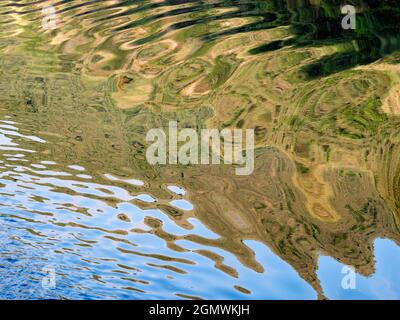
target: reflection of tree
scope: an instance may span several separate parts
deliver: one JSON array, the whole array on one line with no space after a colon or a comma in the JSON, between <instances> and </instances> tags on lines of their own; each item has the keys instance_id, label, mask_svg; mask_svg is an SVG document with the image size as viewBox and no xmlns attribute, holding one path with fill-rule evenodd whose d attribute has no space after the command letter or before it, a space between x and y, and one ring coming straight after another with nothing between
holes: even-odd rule
<instances>
[{"instance_id":1,"label":"reflection of tree","mask_svg":"<svg viewBox=\"0 0 400 320\"><path fill-rule=\"evenodd\" d=\"M357 10L357 30L344 30L341 26L342 15L341 7L344 3L340 0L329 0L313 1L320 4L311 4L309 0L303 1L285 0L251 1L223 1L210 4L202 4L189 8L195 12L202 12L215 8L232 8L236 9L224 13L189 19L172 24L171 29L181 29L218 20L238 18L254 18L250 23L222 31L212 31L202 34L203 39L209 41L234 34L272 28L280 26L288 25L295 38L285 41L278 41L255 48L252 52L257 53L275 50L285 46L292 45L299 47L310 46L320 46L330 44L340 44L347 48L343 51L322 58L304 68L304 72L310 77L324 76L362 64L370 63L400 48L400 39L398 34L400 15L400 2L392 0L388 1L370 0L348 0L346 4L354 5ZM134 27L162 17L186 14L189 9L177 9L166 12L160 17L147 17L145 22L136 21L123 28ZM137 45L162 36L166 32L161 32L157 34L152 34L149 38L137 40ZM168 0L168 6L179 4Z\"/></svg>"},{"instance_id":2,"label":"reflection of tree","mask_svg":"<svg viewBox=\"0 0 400 320\"><path fill-rule=\"evenodd\" d=\"M287 21L295 37L287 43L281 42L260 47L256 52L264 52L278 49L286 45L294 45L298 47L307 46L320 46L330 44L339 44L347 49L324 57L304 67L303 71L311 78L327 75L362 64L367 64L395 51L400 48L400 39L398 35L398 29L400 16L399 12L400 4L396 1L378 1L374 0L360 1L347 1L357 8L357 30L344 30L341 26L342 17L340 10L343 1L334 1L322 0L319 5L303 4L299 5L294 1L274 1L274 5L280 10L285 9L291 13Z\"/></svg>"}]
</instances>

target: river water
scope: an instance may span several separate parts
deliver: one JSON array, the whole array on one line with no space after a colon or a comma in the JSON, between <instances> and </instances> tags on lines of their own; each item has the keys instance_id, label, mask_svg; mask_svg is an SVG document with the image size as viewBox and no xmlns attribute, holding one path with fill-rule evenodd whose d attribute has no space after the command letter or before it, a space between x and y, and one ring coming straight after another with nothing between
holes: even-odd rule
<instances>
[{"instance_id":1,"label":"river water","mask_svg":"<svg viewBox=\"0 0 400 320\"><path fill-rule=\"evenodd\" d=\"M400 299L400 214L399 99L400 85L398 21L396 2L354 1L360 12L357 30L342 30L339 1L291 1L247 0L163 1L1 0L0 5L0 298L11 299L356 299ZM152 128L167 128L169 121L177 121L179 128L253 129L255 133L255 170L250 176L237 176L232 165L150 165L146 159L146 133Z\"/></svg>"}]
</instances>

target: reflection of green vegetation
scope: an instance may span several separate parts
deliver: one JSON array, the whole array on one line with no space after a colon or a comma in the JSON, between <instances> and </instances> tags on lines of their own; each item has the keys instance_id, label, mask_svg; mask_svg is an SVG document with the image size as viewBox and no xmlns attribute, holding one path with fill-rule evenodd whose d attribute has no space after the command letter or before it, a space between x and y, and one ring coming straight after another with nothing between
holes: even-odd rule
<instances>
[{"instance_id":1,"label":"reflection of green vegetation","mask_svg":"<svg viewBox=\"0 0 400 320\"><path fill-rule=\"evenodd\" d=\"M378 127L380 123L387 120L386 116L378 111L378 107L382 106L379 97L374 97L365 103L359 106L349 107L344 111L343 116L347 121L349 125L358 129L363 132L369 132L374 133Z\"/></svg>"},{"instance_id":2,"label":"reflection of green vegetation","mask_svg":"<svg viewBox=\"0 0 400 320\"><path fill-rule=\"evenodd\" d=\"M325 76L343 70L348 69L356 65L370 63L388 54L400 49L400 38L398 34L398 21L399 3L395 1L355 0L348 3L354 5L357 10L357 30L344 30L341 26L341 20L343 16L340 11L342 1L330 0L321 0L314 4L279 1L271 1L272 7L266 7L274 12L279 12L275 24L290 24L291 30L295 35L295 39L274 41L252 49L250 53L255 54L279 49L286 46L293 45L300 47L311 46L315 45L320 46L331 43L345 43L353 42L349 49L326 56L311 64L304 66L303 71L310 77ZM291 15L284 15L288 10Z\"/></svg>"},{"instance_id":3,"label":"reflection of green vegetation","mask_svg":"<svg viewBox=\"0 0 400 320\"><path fill-rule=\"evenodd\" d=\"M296 164L298 171L302 174L306 174L308 173L310 169L309 168L305 166L301 163L296 162Z\"/></svg>"},{"instance_id":4,"label":"reflection of green vegetation","mask_svg":"<svg viewBox=\"0 0 400 320\"><path fill-rule=\"evenodd\" d=\"M76 33L60 45L53 45L48 34L36 35L23 33L21 58L4 55L0 58L2 105L35 130L49 134L48 150L40 150L67 165L72 160L87 164L100 175L105 172L120 173L145 180L155 194L162 193L161 185L168 180L185 184L199 209L194 213L223 236L221 242L211 243L231 251L250 264L252 259L238 239L256 238L270 245L320 292L315 276L316 252L326 252L345 262L361 268L369 268L370 251L367 246L372 237L395 233L395 219L388 207L399 213L400 165L398 158L398 117L382 113L381 104L397 81L387 70L375 70L373 66L354 70L354 66L375 61L386 53L393 53L382 60L387 63L399 63L396 37L390 47L385 47L385 40L394 26L390 20L387 28L382 29L387 3L384 8L376 2L370 12L366 11L359 17L361 28L353 32L340 29L340 1L318 1L319 5L281 1L250 1L246 4L230 1L200 4L194 12L185 7L173 12L173 7L181 5L166 1L171 8L164 9L165 3L158 3L156 9L162 11L162 17L153 12L143 19L137 19L115 32L107 32L99 42L97 33L76 27ZM232 178L226 168L208 168L152 166L145 161L146 133L153 128L166 128L169 120L177 120L181 128L226 127L251 128L255 130L258 156L256 175L246 178ZM143 82L151 88L149 97L122 110L118 108L114 94L120 90L128 97L138 94L136 87L127 85L127 81L133 84ZM322 199L338 212L341 220L332 222L311 215L307 200ZM159 208L178 221L186 216L167 205L157 204ZM219 23L240 18L240 24L222 28ZM240 219L225 217L227 209L239 212ZM330 169L314 179L313 173L325 166ZM334 168L347 166L352 169L337 172ZM204 14L215 7L225 10ZM95 31L111 27L99 24ZM235 228L241 219L245 227ZM124 10L117 18L126 18ZM301 176L295 185L295 173ZM349 255L348 248L357 250Z\"/></svg>"},{"instance_id":5,"label":"reflection of green vegetation","mask_svg":"<svg viewBox=\"0 0 400 320\"><path fill-rule=\"evenodd\" d=\"M230 77L240 62L233 55L229 55L227 56L221 56L217 57L214 67L211 72L206 76L212 84L213 89L217 89L221 85Z\"/></svg>"}]
</instances>

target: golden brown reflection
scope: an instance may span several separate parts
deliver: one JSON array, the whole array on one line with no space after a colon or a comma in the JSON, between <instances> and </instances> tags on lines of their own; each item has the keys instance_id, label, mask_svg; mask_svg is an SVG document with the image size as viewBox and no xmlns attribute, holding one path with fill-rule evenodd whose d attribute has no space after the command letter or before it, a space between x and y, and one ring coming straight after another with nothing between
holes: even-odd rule
<instances>
[{"instance_id":1,"label":"golden brown reflection","mask_svg":"<svg viewBox=\"0 0 400 320\"><path fill-rule=\"evenodd\" d=\"M182 239L229 251L245 266L260 272L264 269L255 259L254 252L241 241L251 239L263 242L293 267L323 297L323 292L316 274L318 256L325 253L345 264L355 266L359 274L368 275L374 273L373 240L382 236L393 239L399 244L399 192L398 121L396 107L391 101L398 95L398 70L387 67L384 61L314 79L305 79L301 72L303 67L325 55L340 50L342 44L286 48L251 56L249 50L272 41L289 39L293 36L286 26L224 36L215 41L202 39L203 34L233 29L256 21L259 17L249 16L215 19L206 18L229 14L234 8L202 3L208 8L195 14L189 9L201 5L191 2L176 4L152 1L123 6L118 1L58 3L49 1L30 5L26 0L19 7L8 0L2 7L0 21L10 26L0 32L0 77L1 112L21 124L25 134L33 133L48 142L36 145L28 158L32 164L49 158L61 165L80 164L94 180L122 187L134 195L142 193L144 188L125 181L132 178L144 181L146 190L157 202L145 202L139 199L130 200L138 207L159 209L171 217L177 225L190 229L189 218L196 217L220 237L209 239L194 235L176 236L165 231L161 220L148 216L145 222L149 230L136 228L129 232L151 233L164 240L169 248L178 252L186 250L174 242ZM250 128L255 130L257 147L255 172L249 177L235 176L233 167L224 165L196 166L150 166L145 159L145 135L149 129L167 126L169 120L177 120L180 127L203 128ZM40 8L45 3L54 3L58 12L58 28L53 31L42 31L40 24ZM171 200L181 198L168 192L167 185L182 185L195 209L185 212L168 204ZM198 250L199 254L215 261L215 267L234 277L238 274L233 267L224 264L222 256L207 250ZM157 256L166 263L153 266L182 273L187 271L166 264L170 258ZM205 19L185 28L173 28L176 23L193 19ZM115 219L130 223L129 217L122 211ZM107 236L117 238L126 231L115 230ZM111 196L103 200L111 205L119 202ZM73 192L60 186L57 191L67 194ZM104 174L110 174L122 180L110 180ZM245 293L249 290L238 286L237 290ZM387 96L384 104L377 100ZM172 13L181 8L184 13Z\"/></svg>"}]
</instances>

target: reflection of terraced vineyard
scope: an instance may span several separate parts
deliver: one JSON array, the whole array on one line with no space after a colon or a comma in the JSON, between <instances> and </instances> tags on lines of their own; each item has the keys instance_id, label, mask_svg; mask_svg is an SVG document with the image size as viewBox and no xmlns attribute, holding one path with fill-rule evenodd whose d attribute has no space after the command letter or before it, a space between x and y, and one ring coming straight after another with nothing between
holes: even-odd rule
<instances>
[{"instance_id":1,"label":"reflection of terraced vineyard","mask_svg":"<svg viewBox=\"0 0 400 320\"><path fill-rule=\"evenodd\" d=\"M216 269L228 276L226 282L210 281L221 292L227 287L240 298L255 295L257 286L239 282L242 268L263 272L263 267L243 240L256 240L265 244L297 271L321 297L325 295L316 275L318 255L326 254L366 275L374 273L373 239L386 236L400 244L400 146L399 142L400 86L398 21L400 16L398 1L347 1L359 8L356 31L341 29L340 1L291 1L275 0L255 1L111 1L69 1L55 4L58 22L56 31L43 31L41 27L41 3L4 1L0 6L0 23L8 28L0 29L0 118L5 121L0 128L14 133L1 155L1 194L5 204L0 219L21 221L32 234L27 241L34 243L47 239L54 257L69 257L70 251L94 264L104 264L106 271L91 265L84 266L98 277L92 282L82 282L79 288L91 288L97 280L118 287L118 297L134 294L168 297L208 297L209 292L193 279L190 290L181 277L193 274L200 278ZM146 133L153 128L167 128L168 122L177 120L180 128L229 128L254 129L256 136L256 166L254 174L248 177L236 177L232 166L151 166L145 161ZM216 237L208 237L190 230L197 225L193 221L204 224ZM169 202L189 198L195 209L186 211ZM165 187L169 184L183 187L188 193L184 196L173 194ZM74 258L62 260L71 269L83 262ZM150 287L154 283L174 286L171 290ZM239 262L233 263L220 252L230 252ZM86 168L85 173L77 174L70 164ZM15 180L29 183L19 190ZM13 189L18 200L8 201ZM143 185L132 183L132 178L143 181ZM100 295L111 295L102 287Z\"/></svg>"}]
</instances>

